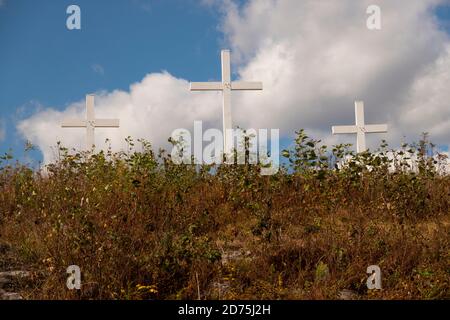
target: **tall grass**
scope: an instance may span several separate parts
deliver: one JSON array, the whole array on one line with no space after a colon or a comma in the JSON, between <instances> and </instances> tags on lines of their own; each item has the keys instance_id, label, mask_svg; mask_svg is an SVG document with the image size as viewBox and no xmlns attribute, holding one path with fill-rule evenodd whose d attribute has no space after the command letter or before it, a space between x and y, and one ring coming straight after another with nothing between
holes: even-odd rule
<instances>
[{"instance_id":1,"label":"tall grass","mask_svg":"<svg viewBox=\"0 0 450 320\"><path fill-rule=\"evenodd\" d=\"M28 299L195 299L212 299L335 299L343 288L353 290L357 298L410 299L450 298L450 177L442 173L444 156L435 153L426 136L420 143L403 146L401 150L389 150L384 141L378 150L357 155L349 151L349 145L338 145L329 149L299 130L294 148L282 152L287 162L276 175L260 176L258 165L220 165L214 166L174 165L164 150L155 153L148 142L140 140L140 151L114 153L110 150L93 154L71 152L58 144L58 161L47 166L45 174L18 163L10 164L10 157L4 157L0 172L0 265L3 269L26 268L34 273L34 280L20 292ZM73 264L80 266L82 274L82 290L73 292L66 288L66 268ZM366 268L375 264L382 269L383 290L368 290Z\"/></svg>"}]
</instances>

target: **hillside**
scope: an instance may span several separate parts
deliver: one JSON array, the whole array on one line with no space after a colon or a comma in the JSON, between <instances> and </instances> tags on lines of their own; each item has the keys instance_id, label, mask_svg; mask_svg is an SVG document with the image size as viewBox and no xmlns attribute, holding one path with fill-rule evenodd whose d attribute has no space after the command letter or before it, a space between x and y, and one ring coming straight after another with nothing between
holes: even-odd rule
<instances>
[{"instance_id":1,"label":"hillside","mask_svg":"<svg viewBox=\"0 0 450 320\"><path fill-rule=\"evenodd\" d=\"M109 151L92 154L71 152L59 145L59 159L40 172L4 157L0 173L0 271L23 270L31 273L26 281L11 284L7 289L16 291L26 299L198 299L373 299L450 299L450 176L439 173L443 156L432 152L432 145L425 140L415 145L405 145L402 150L389 151L384 143L377 152L352 156L348 145L336 146L328 150L299 130L294 149L282 153L288 160L276 175L261 176L257 165L234 165L206 166L174 165L165 151L155 154L147 142L141 140L142 149L119 153ZM80 265L82 276L82 290L68 290L66 286L68 265ZM382 270L382 290L368 290L366 268L377 264ZM387 156L393 152L397 155L395 162ZM346 158L346 165L336 165Z\"/></svg>"}]
</instances>

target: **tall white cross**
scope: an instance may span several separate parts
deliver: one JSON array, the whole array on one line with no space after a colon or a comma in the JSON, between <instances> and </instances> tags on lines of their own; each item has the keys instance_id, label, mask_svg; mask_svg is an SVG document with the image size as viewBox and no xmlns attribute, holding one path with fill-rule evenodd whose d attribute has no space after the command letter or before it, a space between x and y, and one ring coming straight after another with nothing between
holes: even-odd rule
<instances>
[{"instance_id":1,"label":"tall white cross","mask_svg":"<svg viewBox=\"0 0 450 320\"><path fill-rule=\"evenodd\" d=\"M231 131L232 127L231 106L231 90L262 90L262 82L231 82L230 52L229 50L221 50L222 76L222 82L190 82L190 91L223 91L223 124L224 146L224 153L228 154L233 149L233 142L227 133Z\"/></svg>"},{"instance_id":2,"label":"tall white cross","mask_svg":"<svg viewBox=\"0 0 450 320\"><path fill-rule=\"evenodd\" d=\"M357 134L357 153L363 152L367 150L366 146L365 135L367 133L382 133L387 132L388 129L387 124L382 124L366 125L364 118L364 101L355 101L355 111L356 125L350 126L332 126L332 134L345 134L350 133Z\"/></svg>"},{"instance_id":3,"label":"tall white cross","mask_svg":"<svg viewBox=\"0 0 450 320\"><path fill-rule=\"evenodd\" d=\"M86 128L86 147L89 151L95 144L94 131L96 127L103 128L119 128L119 119L96 119L94 111L94 101L95 95L91 94L86 96L86 120L70 119L63 121L62 126L64 128Z\"/></svg>"}]
</instances>

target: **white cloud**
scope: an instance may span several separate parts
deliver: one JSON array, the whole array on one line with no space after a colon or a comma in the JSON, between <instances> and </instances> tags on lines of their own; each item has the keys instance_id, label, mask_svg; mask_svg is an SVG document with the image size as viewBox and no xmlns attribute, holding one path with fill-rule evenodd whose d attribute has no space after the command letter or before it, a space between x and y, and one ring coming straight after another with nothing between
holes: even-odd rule
<instances>
[{"instance_id":1,"label":"white cloud","mask_svg":"<svg viewBox=\"0 0 450 320\"><path fill-rule=\"evenodd\" d=\"M366 122L371 123L389 123L391 132L387 135L389 142L398 143L403 135L413 139L424 130L431 132L433 141L448 145L450 115L448 105L448 82L450 59L448 37L437 26L430 9L440 1L408 1L407 7L403 1L378 1L382 11L382 31L371 31L366 28L366 8L374 1L284 1L258 0L249 2L242 9L230 4L224 23L230 45L238 62L242 62L239 74L244 77L264 81L264 90L261 95L242 94L238 101L240 111L235 118L249 126L278 127L289 133L298 128L306 128L329 141L344 141L355 142L354 137L330 137L330 126L354 123L353 100L364 99L366 108ZM382 139L384 135L372 135L369 145L374 146L373 142Z\"/></svg>"},{"instance_id":2,"label":"white cloud","mask_svg":"<svg viewBox=\"0 0 450 320\"><path fill-rule=\"evenodd\" d=\"M105 147L104 140L110 138L114 151L125 148L124 138L128 136L147 139L157 146L165 145L173 130L177 128L185 128L190 130L195 120L205 120L205 126L209 124L215 127L220 126L220 120L217 116L220 112L220 96L216 93L190 93L189 84L186 80L178 79L165 72L147 75L142 81L131 85L128 92L122 91L104 92L97 93L95 101L95 108L96 118L120 118L120 129L96 129L96 145L100 148ZM70 105L63 112L48 108L40 111L31 117L22 121L18 125L19 132L27 139L31 141L43 151L45 164L54 159L54 153L50 146L55 146L57 141L61 141L63 145L80 149L84 148L85 132L82 128L61 128L60 125L64 118L85 118L85 99Z\"/></svg>"},{"instance_id":3,"label":"white cloud","mask_svg":"<svg viewBox=\"0 0 450 320\"><path fill-rule=\"evenodd\" d=\"M368 146L373 147L384 137L393 145L398 145L405 135L407 141L417 139L422 131L430 131L432 142L449 146L450 129L449 86L450 74L450 42L448 36L439 28L432 12L434 6L446 0L410 0L407 4L402 0L381 0L377 3L382 9L382 28L379 32L366 29L366 10L373 0L355 0L328 1L306 0L302 1L251 0L241 7L230 1L222 2L219 6L224 15L221 26L232 51L232 58L239 78L264 82L264 91L235 93L233 97L233 123L242 127L267 128L280 128L282 134L292 135L295 129L304 128L313 136L324 139L326 143L355 142L355 136L331 136L331 125L354 124L353 100L365 100L367 123L389 123L388 135L368 135ZM102 94L96 101L97 116L121 118L121 130L105 129L97 130L99 142L110 136L118 148L122 139L128 135L150 139L156 145L164 144L173 129L181 127L191 128L194 120L202 120L221 128L221 96L215 93L189 93L187 80L177 79L167 73L148 74L141 82L132 85L129 92L116 91ZM20 123L18 127L21 133L44 150L45 160L49 161L49 146L55 143L55 135L67 145L80 146L84 133L79 129L59 129L60 120L70 115L84 116L84 102L72 104L63 112L47 109ZM215 0L207 0L203 3L213 4ZM216 65L220 68L219 56Z\"/></svg>"},{"instance_id":4,"label":"white cloud","mask_svg":"<svg viewBox=\"0 0 450 320\"><path fill-rule=\"evenodd\" d=\"M448 173L450 173L450 153L448 152L443 152L442 154L446 156L445 162L446 160L446 165L443 166L445 167L441 170Z\"/></svg>"},{"instance_id":5,"label":"white cloud","mask_svg":"<svg viewBox=\"0 0 450 320\"><path fill-rule=\"evenodd\" d=\"M440 57L431 65L424 70L415 80L403 104L406 107L398 112L399 126L403 128L414 128L418 133L428 131L432 137L443 137L442 142L450 143L450 48L450 44L447 44L446 49Z\"/></svg>"}]
</instances>

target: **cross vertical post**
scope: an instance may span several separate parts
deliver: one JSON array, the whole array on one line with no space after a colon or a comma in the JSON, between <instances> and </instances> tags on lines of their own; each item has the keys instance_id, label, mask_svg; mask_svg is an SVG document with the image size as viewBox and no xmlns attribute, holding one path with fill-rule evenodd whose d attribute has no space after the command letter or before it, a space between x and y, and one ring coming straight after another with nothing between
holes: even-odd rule
<instances>
[{"instance_id":1,"label":"cross vertical post","mask_svg":"<svg viewBox=\"0 0 450 320\"><path fill-rule=\"evenodd\" d=\"M388 125L384 124L366 125L364 117L364 101L355 101L355 120L356 122L354 126L332 126L332 134L348 134L350 133L357 134L357 146L356 144L357 153L361 153L367 150L366 146L365 133L384 133L388 131Z\"/></svg>"},{"instance_id":2,"label":"cross vertical post","mask_svg":"<svg viewBox=\"0 0 450 320\"><path fill-rule=\"evenodd\" d=\"M95 97L92 93L88 95L86 95L86 120L71 119L64 121L61 126L64 128L86 128L86 147L88 151L95 148L95 127L110 128L119 128L119 119L95 119L94 103Z\"/></svg>"},{"instance_id":3,"label":"cross vertical post","mask_svg":"<svg viewBox=\"0 0 450 320\"><path fill-rule=\"evenodd\" d=\"M95 119L94 104L95 96L91 94L90 94L86 96L86 112L87 116L86 129L86 145L88 149L92 148L95 144Z\"/></svg>"},{"instance_id":4,"label":"cross vertical post","mask_svg":"<svg viewBox=\"0 0 450 320\"><path fill-rule=\"evenodd\" d=\"M233 138L229 133L232 128L231 107L231 77L230 54L230 50L222 50L221 55L222 70L223 98L223 124L224 146L224 152L227 154L232 151L233 141L229 140Z\"/></svg>"},{"instance_id":5,"label":"cross vertical post","mask_svg":"<svg viewBox=\"0 0 450 320\"><path fill-rule=\"evenodd\" d=\"M221 60L222 82L190 82L190 91L222 91L223 97L223 104L222 108L223 118L224 151L225 154L230 154L233 148L232 122L231 107L231 91L240 90L262 90L262 82L231 82L231 75L230 50L221 50Z\"/></svg>"},{"instance_id":6,"label":"cross vertical post","mask_svg":"<svg viewBox=\"0 0 450 320\"><path fill-rule=\"evenodd\" d=\"M365 130L364 109L364 103L361 101L356 101L355 104L355 116L357 132L357 147L358 153L366 150L365 135Z\"/></svg>"}]
</instances>

